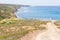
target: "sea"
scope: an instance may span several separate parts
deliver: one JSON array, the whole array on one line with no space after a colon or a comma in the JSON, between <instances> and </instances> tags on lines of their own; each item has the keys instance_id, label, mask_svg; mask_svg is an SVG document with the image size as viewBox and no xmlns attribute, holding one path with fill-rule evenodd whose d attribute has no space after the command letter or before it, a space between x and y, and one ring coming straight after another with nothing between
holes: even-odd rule
<instances>
[{"instance_id":1,"label":"sea","mask_svg":"<svg viewBox=\"0 0 60 40\"><path fill-rule=\"evenodd\" d=\"M16 14L17 17L20 18L27 18L28 20L28 18L41 19L46 19L50 20L48 19L56 20L60 20L60 6L30 6L28 7L22 7L19 9L18 10Z\"/></svg>"}]
</instances>

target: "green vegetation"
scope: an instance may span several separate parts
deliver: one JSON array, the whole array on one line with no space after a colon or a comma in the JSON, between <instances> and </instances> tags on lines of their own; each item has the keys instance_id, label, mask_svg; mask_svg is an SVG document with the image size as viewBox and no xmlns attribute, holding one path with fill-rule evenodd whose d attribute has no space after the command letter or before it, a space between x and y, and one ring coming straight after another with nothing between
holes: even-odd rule
<instances>
[{"instance_id":1,"label":"green vegetation","mask_svg":"<svg viewBox=\"0 0 60 40\"><path fill-rule=\"evenodd\" d=\"M49 21L44 21L33 19L21 19L15 18L11 18L9 19L5 19L0 21L0 40L18 40L16 39L20 38L25 35L31 31L36 30L42 30L47 29L43 26L40 26L43 24L44 25Z\"/></svg>"},{"instance_id":2,"label":"green vegetation","mask_svg":"<svg viewBox=\"0 0 60 40\"><path fill-rule=\"evenodd\" d=\"M60 21L56 21L54 24L57 26L60 26Z\"/></svg>"},{"instance_id":3,"label":"green vegetation","mask_svg":"<svg viewBox=\"0 0 60 40\"><path fill-rule=\"evenodd\" d=\"M60 29L60 21L56 21L54 24Z\"/></svg>"},{"instance_id":4,"label":"green vegetation","mask_svg":"<svg viewBox=\"0 0 60 40\"><path fill-rule=\"evenodd\" d=\"M1 5L3 6L0 5L0 20L2 20L6 18L16 17L16 15L14 13L14 8L12 7L5 6ZM12 8L13 8L13 9L12 10Z\"/></svg>"}]
</instances>

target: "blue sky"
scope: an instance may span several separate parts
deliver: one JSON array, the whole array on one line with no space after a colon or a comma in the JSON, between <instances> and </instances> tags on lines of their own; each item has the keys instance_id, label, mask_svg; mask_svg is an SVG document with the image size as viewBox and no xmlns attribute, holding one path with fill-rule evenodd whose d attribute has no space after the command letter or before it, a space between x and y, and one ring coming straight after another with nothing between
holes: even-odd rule
<instances>
[{"instance_id":1,"label":"blue sky","mask_svg":"<svg viewBox=\"0 0 60 40\"><path fill-rule=\"evenodd\" d=\"M0 3L4 3L11 4L19 4L30 5L34 6L37 5L53 5L51 6L56 5L60 5L60 0L0 0Z\"/></svg>"}]
</instances>

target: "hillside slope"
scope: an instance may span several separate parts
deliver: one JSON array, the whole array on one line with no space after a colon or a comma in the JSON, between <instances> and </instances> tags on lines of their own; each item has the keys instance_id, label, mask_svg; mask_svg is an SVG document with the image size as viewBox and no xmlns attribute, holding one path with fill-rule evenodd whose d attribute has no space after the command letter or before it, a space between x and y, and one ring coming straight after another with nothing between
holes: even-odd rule
<instances>
[{"instance_id":1,"label":"hillside slope","mask_svg":"<svg viewBox=\"0 0 60 40\"><path fill-rule=\"evenodd\" d=\"M0 4L0 20L7 18L11 18L12 17L16 18L16 15L14 14L18 9L19 7L20 9L20 5L14 5L8 4L10 5L6 4Z\"/></svg>"}]
</instances>

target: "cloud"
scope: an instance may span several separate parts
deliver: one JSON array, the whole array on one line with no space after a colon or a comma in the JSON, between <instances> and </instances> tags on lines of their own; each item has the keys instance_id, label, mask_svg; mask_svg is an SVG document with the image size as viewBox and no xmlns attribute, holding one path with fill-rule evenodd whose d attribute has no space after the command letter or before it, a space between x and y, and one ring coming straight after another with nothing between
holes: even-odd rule
<instances>
[{"instance_id":1,"label":"cloud","mask_svg":"<svg viewBox=\"0 0 60 40\"><path fill-rule=\"evenodd\" d=\"M31 6L35 5L33 6L38 5L60 5L60 0L0 0L0 3L4 3L13 4L20 4L29 5L33 5Z\"/></svg>"}]
</instances>

